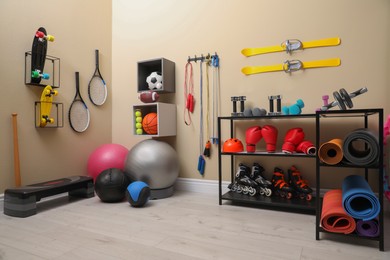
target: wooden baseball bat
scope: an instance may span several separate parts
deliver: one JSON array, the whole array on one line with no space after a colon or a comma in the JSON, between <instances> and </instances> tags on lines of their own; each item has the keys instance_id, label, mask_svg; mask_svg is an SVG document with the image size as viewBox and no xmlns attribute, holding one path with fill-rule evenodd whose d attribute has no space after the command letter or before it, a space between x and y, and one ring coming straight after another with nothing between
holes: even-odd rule
<instances>
[{"instance_id":1,"label":"wooden baseball bat","mask_svg":"<svg viewBox=\"0 0 390 260\"><path fill-rule=\"evenodd\" d=\"M12 116L13 132L13 136L14 156L14 168L15 186L20 188L21 184L20 168L19 153L18 137L17 124L17 113L13 113Z\"/></svg>"}]
</instances>

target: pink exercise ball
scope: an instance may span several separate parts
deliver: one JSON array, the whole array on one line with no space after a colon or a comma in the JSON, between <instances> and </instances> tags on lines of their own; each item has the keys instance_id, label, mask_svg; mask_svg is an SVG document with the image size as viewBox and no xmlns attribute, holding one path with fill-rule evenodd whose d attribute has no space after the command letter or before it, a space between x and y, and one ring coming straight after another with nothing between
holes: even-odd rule
<instances>
[{"instance_id":1,"label":"pink exercise ball","mask_svg":"<svg viewBox=\"0 0 390 260\"><path fill-rule=\"evenodd\" d=\"M110 168L117 168L123 171L126 157L128 153L128 149L122 145L116 144L104 144L99 147L93 151L88 160L87 170L89 176L93 177L94 181L95 181L97 177L101 172Z\"/></svg>"}]
</instances>

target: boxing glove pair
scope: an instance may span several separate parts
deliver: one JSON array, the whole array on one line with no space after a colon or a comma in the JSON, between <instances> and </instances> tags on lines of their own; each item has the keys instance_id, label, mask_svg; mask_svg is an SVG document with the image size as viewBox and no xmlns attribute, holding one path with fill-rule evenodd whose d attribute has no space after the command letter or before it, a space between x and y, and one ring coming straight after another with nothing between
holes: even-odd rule
<instances>
[{"instance_id":1,"label":"boxing glove pair","mask_svg":"<svg viewBox=\"0 0 390 260\"><path fill-rule=\"evenodd\" d=\"M292 128L288 130L285 136L283 145L282 146L282 152L287 153L291 153L295 152L297 147L304 139L305 135L302 128L296 127L298 128Z\"/></svg>"},{"instance_id":2,"label":"boxing glove pair","mask_svg":"<svg viewBox=\"0 0 390 260\"><path fill-rule=\"evenodd\" d=\"M288 130L285 136L283 145L282 146L282 152L287 153L291 153L296 152L303 153L311 155L313 155L316 153L316 149L312 142L308 141L309 140L304 140L305 135L302 129L303 128L296 127L298 128L292 128Z\"/></svg>"},{"instance_id":3,"label":"boxing glove pair","mask_svg":"<svg viewBox=\"0 0 390 260\"><path fill-rule=\"evenodd\" d=\"M269 152L275 152L275 150L277 139L278 130L273 126L271 125L266 125L262 127L258 126L249 127L246 131L246 148L247 152L251 153L256 151L256 145L263 137L266 143L266 151Z\"/></svg>"}]
</instances>

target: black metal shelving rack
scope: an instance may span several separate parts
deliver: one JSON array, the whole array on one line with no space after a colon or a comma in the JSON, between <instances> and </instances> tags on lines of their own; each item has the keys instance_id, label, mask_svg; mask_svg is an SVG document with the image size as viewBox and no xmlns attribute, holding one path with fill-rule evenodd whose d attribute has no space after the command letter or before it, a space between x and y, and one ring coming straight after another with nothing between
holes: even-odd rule
<instances>
[{"instance_id":1,"label":"black metal shelving rack","mask_svg":"<svg viewBox=\"0 0 390 260\"><path fill-rule=\"evenodd\" d=\"M327 165L320 162L318 155L316 158L316 231L316 240L320 240L320 233L334 234L340 236L356 237L360 239L374 240L379 242L379 250L384 252L384 228L383 205L383 138L383 109L360 109L356 110L330 111L321 111L316 113L316 147L319 147L321 141L320 120L332 120L329 118L342 117L356 117L364 119L363 127L368 129L368 118L376 115L378 118L377 125L378 123L378 137L380 152L377 165L368 167L345 165L341 163L336 165ZM329 232L325 230L320 226L320 222L322 206L322 198L320 197L321 179L321 167L338 167L361 168L365 168L365 177L368 181L368 169L374 169L378 171L378 190L380 206L381 207L379 215L379 225L380 233L378 237L370 238L372 237L364 237L353 234L346 235Z\"/></svg>"},{"instance_id":2,"label":"black metal shelving rack","mask_svg":"<svg viewBox=\"0 0 390 260\"><path fill-rule=\"evenodd\" d=\"M296 157L297 158L315 159L315 155L297 154L287 154L280 152L273 153L261 152L249 153L245 152L235 153L226 153L222 152L221 135L221 121L230 121L230 138L234 138L234 122L242 120L251 120L255 121L272 119L277 120L301 119L305 118L315 120L316 114L302 114L300 115L282 115L256 116L246 117L242 116L218 117L218 140L219 138L218 147L218 157L219 191L219 205L222 205L222 200L228 200L236 203L252 205L266 208L270 208L288 211L293 211L312 214L314 215L316 211L316 200L315 196L311 201L302 200L298 198L294 198L290 200L274 196L269 197L263 196L259 196L251 197L247 195L239 194L230 191L222 195L222 175L223 169L222 160L222 156L230 156L230 180L234 181L234 168L235 164L234 159L237 156L260 156L267 157L272 156L288 158Z\"/></svg>"}]
</instances>

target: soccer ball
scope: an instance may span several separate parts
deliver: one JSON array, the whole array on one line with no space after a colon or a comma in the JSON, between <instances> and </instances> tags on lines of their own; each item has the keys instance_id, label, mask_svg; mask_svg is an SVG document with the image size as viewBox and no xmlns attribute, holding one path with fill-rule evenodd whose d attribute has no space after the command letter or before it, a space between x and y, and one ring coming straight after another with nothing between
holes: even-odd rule
<instances>
[{"instance_id":1,"label":"soccer ball","mask_svg":"<svg viewBox=\"0 0 390 260\"><path fill-rule=\"evenodd\" d=\"M162 89L163 85L162 84L162 76L160 72L152 72L146 79L146 81L150 90L158 89Z\"/></svg>"}]
</instances>

